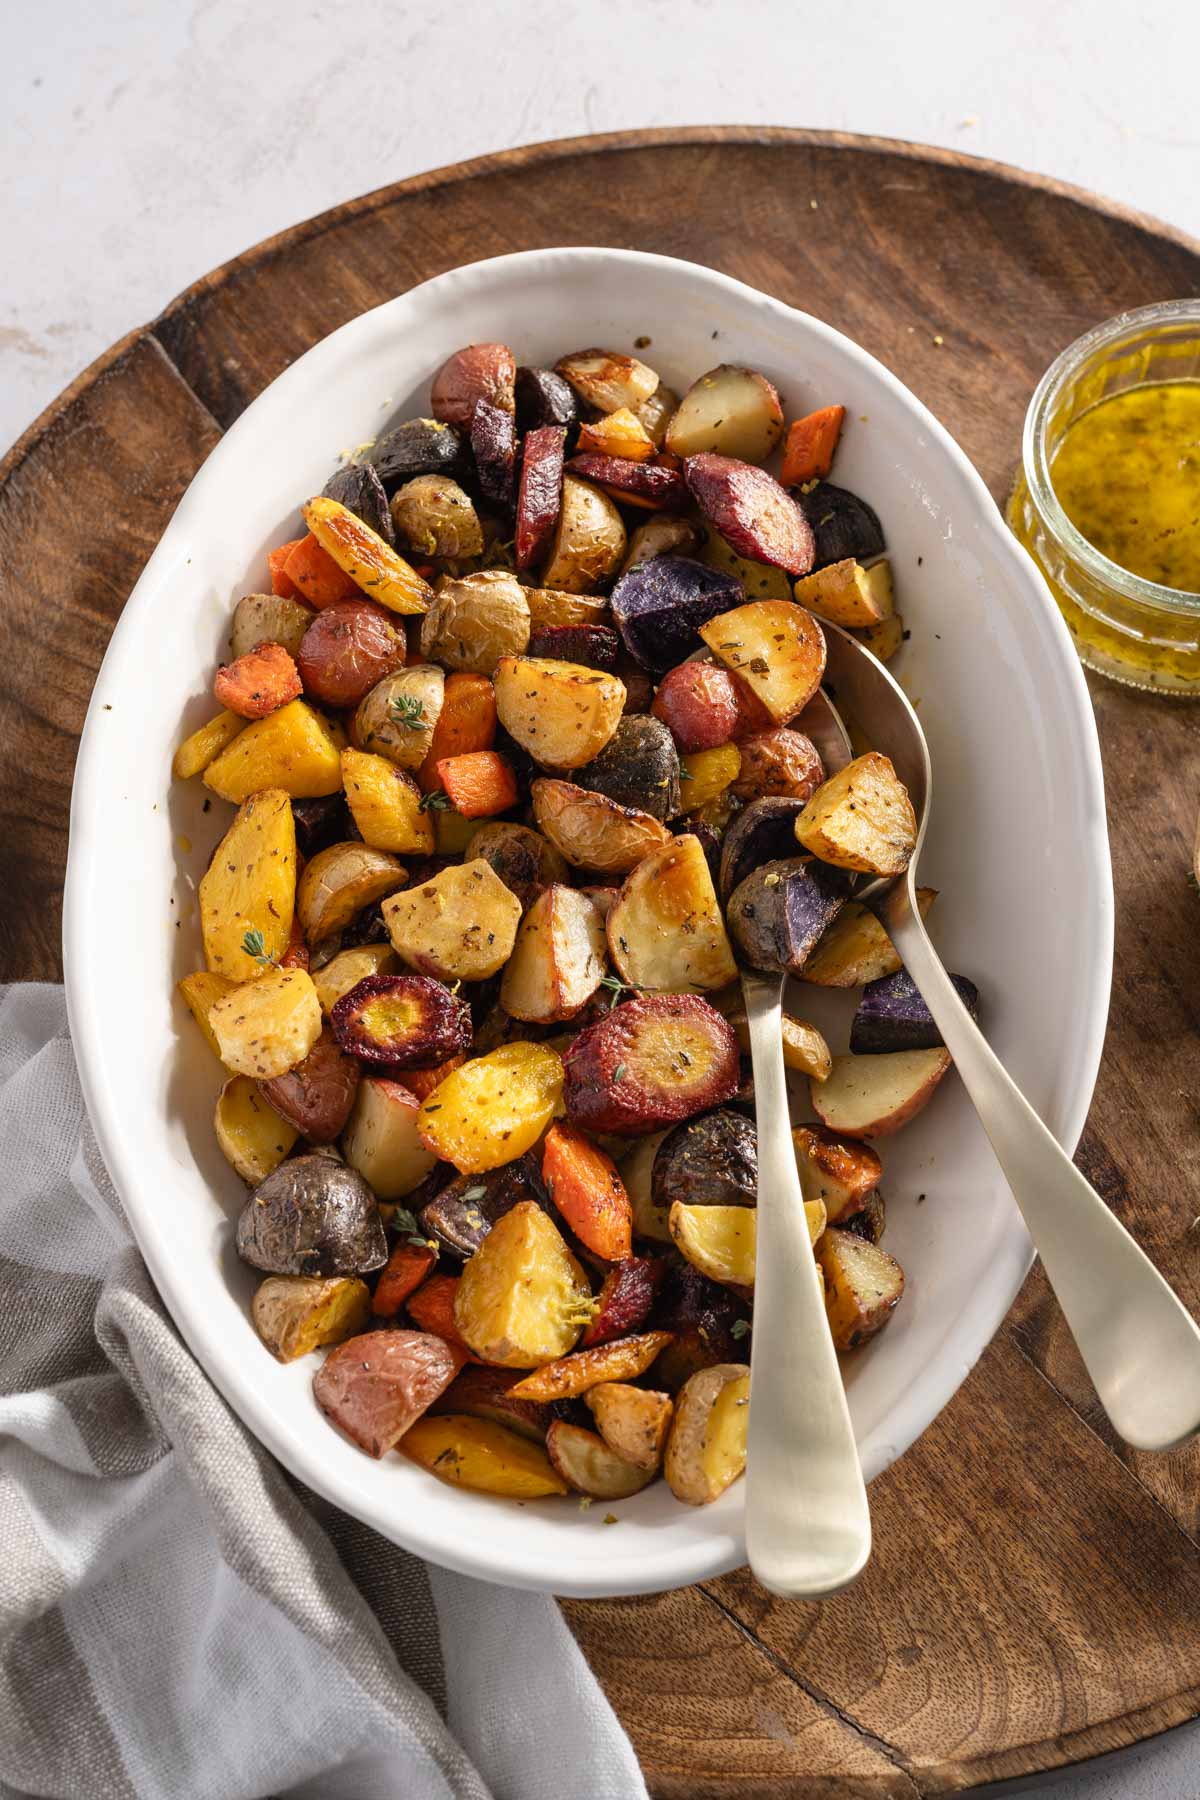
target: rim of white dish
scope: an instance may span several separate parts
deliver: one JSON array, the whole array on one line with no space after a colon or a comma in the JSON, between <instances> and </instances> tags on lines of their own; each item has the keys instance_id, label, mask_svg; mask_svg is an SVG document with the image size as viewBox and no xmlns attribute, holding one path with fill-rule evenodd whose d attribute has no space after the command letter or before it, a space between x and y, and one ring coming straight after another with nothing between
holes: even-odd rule
<instances>
[{"instance_id":1,"label":"rim of white dish","mask_svg":"<svg viewBox=\"0 0 1200 1800\"><path fill-rule=\"evenodd\" d=\"M683 259L601 247L564 247L514 253L458 266L364 312L317 342L270 383L223 435L189 485L122 610L99 671L82 732L72 797L63 933L66 999L82 1089L100 1150L158 1290L199 1365L268 1450L323 1497L419 1555L473 1577L585 1598L656 1592L715 1577L745 1563L743 1534L714 1533L673 1552L612 1555L620 1575L606 1585L557 1577L549 1583L536 1551L479 1553L447 1529L429 1529L440 1509L397 1519L366 1491L325 1475L307 1432L290 1426L237 1367L216 1358L194 1315L185 1274L155 1216L128 1197L138 1192L137 1143L109 1093L104 1022L89 990L89 896L103 830L103 757L97 751L99 721L135 675L139 633L149 614L157 573L202 507L227 447L269 395L302 389L366 320L450 293L462 283L476 284L515 266L622 265L625 280L659 271L677 282L683 274L739 302L785 319L801 319L813 334L834 344L894 395L942 450L975 501L972 523L988 533L1002 558L1014 565L1058 647L1071 709L1056 720L1057 732L1093 790L1089 844L1095 878L1095 922L1104 969L1082 1008L1078 1073L1058 1136L1073 1152L1089 1111L1103 1045L1111 984L1114 912L1100 751L1088 689L1070 634L1033 560L1011 534L981 476L944 426L890 370L836 328L730 276ZM920 1416L888 1434L887 1455L863 1458L868 1481L892 1464L939 1415L994 1337L1032 1264L1034 1252L1014 1205L1010 1276L976 1312L972 1331L957 1330L954 1358L942 1358L941 1378L926 1393Z\"/></svg>"}]
</instances>

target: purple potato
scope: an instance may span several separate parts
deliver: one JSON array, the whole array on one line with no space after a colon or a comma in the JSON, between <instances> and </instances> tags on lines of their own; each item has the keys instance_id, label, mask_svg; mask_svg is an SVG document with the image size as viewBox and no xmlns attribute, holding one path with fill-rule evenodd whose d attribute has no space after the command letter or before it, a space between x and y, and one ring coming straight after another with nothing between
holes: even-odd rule
<instances>
[{"instance_id":1,"label":"purple potato","mask_svg":"<svg viewBox=\"0 0 1200 1800\"><path fill-rule=\"evenodd\" d=\"M798 858L789 858L762 864L735 888L727 904L727 925L745 961L756 969L798 973L821 937L848 899L851 882L847 873L830 865Z\"/></svg>"},{"instance_id":2,"label":"purple potato","mask_svg":"<svg viewBox=\"0 0 1200 1800\"><path fill-rule=\"evenodd\" d=\"M719 876L719 894L726 902L734 889L758 867L766 862L790 859L794 852L795 841L794 822L804 808L804 801L784 796L764 796L751 801L733 820L726 831L722 845Z\"/></svg>"},{"instance_id":3,"label":"purple potato","mask_svg":"<svg viewBox=\"0 0 1200 1800\"><path fill-rule=\"evenodd\" d=\"M922 997L907 971L901 970L866 984L852 1024L849 1047L852 1054L872 1054L928 1049L942 1046L943 1039ZM978 1022L979 996L976 985L964 976L952 975L950 980L974 1021Z\"/></svg>"},{"instance_id":4,"label":"purple potato","mask_svg":"<svg viewBox=\"0 0 1200 1800\"><path fill-rule=\"evenodd\" d=\"M623 807L635 807L661 821L677 815L681 805L680 763L673 738L667 726L651 715L637 714L623 716L607 746L592 761L575 771L572 779L580 787L603 794Z\"/></svg>"},{"instance_id":5,"label":"purple potato","mask_svg":"<svg viewBox=\"0 0 1200 1800\"><path fill-rule=\"evenodd\" d=\"M849 1215L838 1219L836 1228L855 1234L874 1244L879 1244L884 1234L886 1219L886 1211L884 1197L878 1189L874 1189L866 1196L860 1209Z\"/></svg>"},{"instance_id":6,"label":"purple potato","mask_svg":"<svg viewBox=\"0 0 1200 1800\"><path fill-rule=\"evenodd\" d=\"M323 495L337 501L353 513L391 547L395 546L395 531L384 486L372 463L345 465L332 476L323 490Z\"/></svg>"},{"instance_id":7,"label":"purple potato","mask_svg":"<svg viewBox=\"0 0 1200 1800\"><path fill-rule=\"evenodd\" d=\"M372 464L388 495L411 479L425 474L455 475L461 467L463 447L462 435L453 425L423 418L404 422L377 442L373 449Z\"/></svg>"},{"instance_id":8,"label":"purple potato","mask_svg":"<svg viewBox=\"0 0 1200 1800\"><path fill-rule=\"evenodd\" d=\"M880 554L885 550L885 542L880 520L872 507L852 492L828 482L822 482L808 492L796 491L794 495L813 531L816 549L813 568L818 569L845 559L862 559Z\"/></svg>"},{"instance_id":9,"label":"purple potato","mask_svg":"<svg viewBox=\"0 0 1200 1800\"><path fill-rule=\"evenodd\" d=\"M366 1273L384 1265L388 1255L386 1236L374 1194L360 1174L325 1155L311 1154L286 1160L260 1183L247 1200L237 1226L237 1252L243 1260L268 1273L326 1277Z\"/></svg>"},{"instance_id":10,"label":"purple potato","mask_svg":"<svg viewBox=\"0 0 1200 1800\"><path fill-rule=\"evenodd\" d=\"M358 835L356 831L350 829L351 820L343 793L325 797L293 800L292 807L298 851L305 860L309 860L321 850L335 843L347 841Z\"/></svg>"},{"instance_id":11,"label":"purple potato","mask_svg":"<svg viewBox=\"0 0 1200 1800\"><path fill-rule=\"evenodd\" d=\"M545 426L574 426L580 418L578 399L569 383L554 370L522 366L515 373L515 400L517 424L522 433Z\"/></svg>"},{"instance_id":12,"label":"purple potato","mask_svg":"<svg viewBox=\"0 0 1200 1800\"><path fill-rule=\"evenodd\" d=\"M654 1157L650 1187L654 1204L667 1210L677 1200L689 1205L753 1206L757 1203L758 1175L757 1135L755 1125L740 1113L722 1108L681 1123L667 1134Z\"/></svg>"},{"instance_id":13,"label":"purple potato","mask_svg":"<svg viewBox=\"0 0 1200 1800\"><path fill-rule=\"evenodd\" d=\"M465 1259L473 1255L500 1217L521 1201L532 1200L548 1211L548 1198L537 1157L528 1152L514 1162L486 1174L460 1175L446 1186L419 1212L419 1227L452 1255Z\"/></svg>"},{"instance_id":14,"label":"purple potato","mask_svg":"<svg viewBox=\"0 0 1200 1800\"><path fill-rule=\"evenodd\" d=\"M659 555L633 568L618 581L611 596L612 611L628 652L641 666L661 675L700 648L699 628L714 616L745 603L743 583L732 576L685 557Z\"/></svg>"}]
</instances>

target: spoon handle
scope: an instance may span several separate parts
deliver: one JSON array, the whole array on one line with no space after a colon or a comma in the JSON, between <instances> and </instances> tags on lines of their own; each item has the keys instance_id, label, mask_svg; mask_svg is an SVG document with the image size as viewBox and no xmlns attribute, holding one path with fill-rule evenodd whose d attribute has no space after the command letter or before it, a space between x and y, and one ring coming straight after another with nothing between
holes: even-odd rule
<instances>
[{"instance_id":1,"label":"spoon handle","mask_svg":"<svg viewBox=\"0 0 1200 1800\"><path fill-rule=\"evenodd\" d=\"M790 1597L818 1598L844 1587L860 1573L870 1554L871 1534L867 1497L839 1366L826 1317L822 1287L811 1245L791 1135L781 1038L782 976L742 973L754 1073L758 1150L755 1300L747 1472L746 1527L748 1561L756 1577L773 1592Z\"/></svg>"},{"instance_id":2,"label":"spoon handle","mask_svg":"<svg viewBox=\"0 0 1200 1800\"><path fill-rule=\"evenodd\" d=\"M1099 1397L1117 1433L1135 1448L1164 1451L1200 1431L1200 1331L1161 1275L1071 1161L1012 1080L959 999L911 901L907 883L902 882L873 904L935 1021L1004 1172Z\"/></svg>"}]
</instances>

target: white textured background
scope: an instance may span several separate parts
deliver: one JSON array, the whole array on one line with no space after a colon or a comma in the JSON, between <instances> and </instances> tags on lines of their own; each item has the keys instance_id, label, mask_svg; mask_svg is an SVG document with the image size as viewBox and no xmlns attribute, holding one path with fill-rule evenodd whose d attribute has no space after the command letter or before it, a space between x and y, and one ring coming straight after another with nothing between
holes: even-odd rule
<instances>
[{"instance_id":1,"label":"white textured background","mask_svg":"<svg viewBox=\"0 0 1200 1800\"><path fill-rule=\"evenodd\" d=\"M594 131L688 123L767 123L832 128L928 141L1050 173L1140 207L1200 236L1200 0L1007 0L845 0L808 7L791 0L435 0L320 4L307 0L70 0L40 6L0 0L0 188L4 201L0 291L0 450L102 349L159 310L190 281L262 238L353 195L431 167L507 146ZM1200 1736L1189 1732L1038 1792L1047 1800L1195 1800L1200 1791Z\"/></svg>"}]
</instances>

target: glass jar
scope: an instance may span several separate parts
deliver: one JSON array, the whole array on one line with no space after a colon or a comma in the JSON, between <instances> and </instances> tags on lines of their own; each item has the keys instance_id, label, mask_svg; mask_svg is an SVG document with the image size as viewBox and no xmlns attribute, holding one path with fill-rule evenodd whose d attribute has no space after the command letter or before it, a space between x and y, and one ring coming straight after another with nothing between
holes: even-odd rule
<instances>
[{"instance_id":1,"label":"glass jar","mask_svg":"<svg viewBox=\"0 0 1200 1800\"><path fill-rule=\"evenodd\" d=\"M1176 300L1129 311L1098 326L1069 346L1046 371L1029 405L1023 433L1022 464L1006 513L1011 527L1039 565L1063 613L1085 665L1121 683L1178 697L1200 696L1200 593L1187 593L1137 576L1104 556L1073 525L1054 494L1053 458L1071 424L1100 400L1127 389L1173 381L1200 381L1200 300Z\"/></svg>"}]
</instances>

